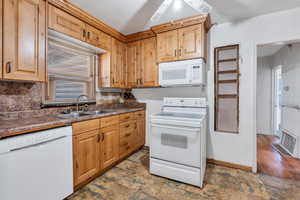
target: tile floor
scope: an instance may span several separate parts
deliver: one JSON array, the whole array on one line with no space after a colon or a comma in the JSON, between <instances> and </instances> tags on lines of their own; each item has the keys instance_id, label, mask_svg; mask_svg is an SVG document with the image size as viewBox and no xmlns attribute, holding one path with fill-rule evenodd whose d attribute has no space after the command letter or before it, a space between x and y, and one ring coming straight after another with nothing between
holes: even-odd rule
<instances>
[{"instance_id":1,"label":"tile floor","mask_svg":"<svg viewBox=\"0 0 300 200\"><path fill-rule=\"evenodd\" d=\"M265 175L256 174L219 166L211 165L207 166L205 181L205 185L202 189L181 183L156 176L150 175L148 171L149 165L149 155L147 150L141 150L133 155L87 185L72 195L68 200L200 200L204 199L221 200L241 200L245 199L254 200L268 199L277 200L287 200L300 199L300 182L287 179L282 179Z\"/></svg>"}]
</instances>

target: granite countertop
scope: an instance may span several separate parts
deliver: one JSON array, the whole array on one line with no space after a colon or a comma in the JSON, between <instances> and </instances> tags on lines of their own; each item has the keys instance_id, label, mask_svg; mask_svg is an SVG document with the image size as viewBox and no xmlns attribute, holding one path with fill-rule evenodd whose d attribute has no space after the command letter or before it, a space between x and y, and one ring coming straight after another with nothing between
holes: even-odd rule
<instances>
[{"instance_id":1,"label":"granite countertop","mask_svg":"<svg viewBox=\"0 0 300 200\"><path fill-rule=\"evenodd\" d=\"M66 126L70 126L72 123L82 121L100 118L125 113L137 111L146 109L144 108L146 107L135 107L131 108L119 108L105 109L106 112L95 115L82 116L82 117L68 119L64 119L60 118L55 115L47 115L40 117L34 117L27 119L2 120L0 120L0 139L6 137L18 135L32 132L37 131L44 130L52 128Z\"/></svg>"}]
</instances>

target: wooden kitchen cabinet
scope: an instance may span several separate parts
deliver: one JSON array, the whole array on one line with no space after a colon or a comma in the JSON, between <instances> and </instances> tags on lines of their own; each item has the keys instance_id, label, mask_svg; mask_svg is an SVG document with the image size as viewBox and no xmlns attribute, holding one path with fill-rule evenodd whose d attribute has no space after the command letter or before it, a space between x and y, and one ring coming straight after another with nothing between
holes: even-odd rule
<instances>
[{"instance_id":1,"label":"wooden kitchen cabinet","mask_svg":"<svg viewBox=\"0 0 300 200\"><path fill-rule=\"evenodd\" d=\"M113 165L119 158L119 133L118 124L116 124L109 127L107 127L101 130L102 136L101 148L102 168L105 169Z\"/></svg>"},{"instance_id":2,"label":"wooden kitchen cabinet","mask_svg":"<svg viewBox=\"0 0 300 200\"><path fill-rule=\"evenodd\" d=\"M99 45L100 41L100 31L97 29L91 26L86 24L86 28L85 29L86 33L85 33L86 42L96 47L97 47L101 46Z\"/></svg>"},{"instance_id":3,"label":"wooden kitchen cabinet","mask_svg":"<svg viewBox=\"0 0 300 200\"><path fill-rule=\"evenodd\" d=\"M176 30L172 30L174 31L170 31L158 34L157 37L157 58L158 62L165 62L177 60L178 46L178 31Z\"/></svg>"},{"instance_id":4,"label":"wooden kitchen cabinet","mask_svg":"<svg viewBox=\"0 0 300 200\"><path fill-rule=\"evenodd\" d=\"M80 40L85 41L86 35L87 34L86 29L86 24L82 21L63 11L49 4L48 9L48 18L49 25L48 23L49 28L59 32L63 33L72 37Z\"/></svg>"},{"instance_id":5,"label":"wooden kitchen cabinet","mask_svg":"<svg viewBox=\"0 0 300 200\"><path fill-rule=\"evenodd\" d=\"M4 0L3 3L3 78L11 80L32 81L45 81L46 51L46 2L43 0Z\"/></svg>"},{"instance_id":6,"label":"wooden kitchen cabinet","mask_svg":"<svg viewBox=\"0 0 300 200\"><path fill-rule=\"evenodd\" d=\"M157 60L156 55L156 39L154 36L153 38L145 39L141 41L141 63L140 72L141 78L140 87L154 87L158 86L158 66L156 60Z\"/></svg>"},{"instance_id":7,"label":"wooden kitchen cabinet","mask_svg":"<svg viewBox=\"0 0 300 200\"><path fill-rule=\"evenodd\" d=\"M99 68L99 88L126 88L126 45L123 43L113 38L112 37L112 41L111 52L104 53L99 56L100 61L98 62L100 63Z\"/></svg>"},{"instance_id":8,"label":"wooden kitchen cabinet","mask_svg":"<svg viewBox=\"0 0 300 200\"><path fill-rule=\"evenodd\" d=\"M98 130L92 130L94 131L89 131L76 136L74 136L73 143L74 166L74 184L75 186L86 181L90 178L97 174L100 170L100 165L101 155L100 151L101 147L101 138L100 131Z\"/></svg>"},{"instance_id":9,"label":"wooden kitchen cabinet","mask_svg":"<svg viewBox=\"0 0 300 200\"><path fill-rule=\"evenodd\" d=\"M157 62L166 62L182 60L200 58L206 58L206 35L205 31L204 24L199 24L195 25L182 28L178 29L157 34Z\"/></svg>"},{"instance_id":10,"label":"wooden kitchen cabinet","mask_svg":"<svg viewBox=\"0 0 300 200\"><path fill-rule=\"evenodd\" d=\"M137 87L140 85L141 81L141 76L140 72L141 66L141 42L139 41L135 42L134 42L127 44L127 72L128 70L127 79L127 83L128 87L132 88L133 87Z\"/></svg>"},{"instance_id":11,"label":"wooden kitchen cabinet","mask_svg":"<svg viewBox=\"0 0 300 200\"><path fill-rule=\"evenodd\" d=\"M107 51L111 51L112 45L112 37L109 35L101 31L99 31L99 42L98 44L99 48L103 49Z\"/></svg>"},{"instance_id":12,"label":"wooden kitchen cabinet","mask_svg":"<svg viewBox=\"0 0 300 200\"><path fill-rule=\"evenodd\" d=\"M135 113L136 117L136 131L135 146L136 148L140 148L140 147L145 145L145 111L139 111Z\"/></svg>"},{"instance_id":13,"label":"wooden kitchen cabinet","mask_svg":"<svg viewBox=\"0 0 300 200\"><path fill-rule=\"evenodd\" d=\"M88 43L96 47L109 51L111 50L112 37L109 35L88 24L73 16L49 4L48 9L48 16L49 20L48 27L53 30L60 32L69 36Z\"/></svg>"},{"instance_id":14,"label":"wooden kitchen cabinet","mask_svg":"<svg viewBox=\"0 0 300 200\"><path fill-rule=\"evenodd\" d=\"M142 40L134 42L129 43L127 47L127 71L128 69L127 82L128 86L132 88L137 87L153 87L158 86L158 67L156 63L156 37L151 38Z\"/></svg>"},{"instance_id":15,"label":"wooden kitchen cabinet","mask_svg":"<svg viewBox=\"0 0 300 200\"><path fill-rule=\"evenodd\" d=\"M145 144L145 111L138 111L136 112L132 112L96 119L78 122L72 124L73 130L73 158L74 180L75 189L81 186L86 182L100 174L141 147Z\"/></svg>"},{"instance_id":16,"label":"wooden kitchen cabinet","mask_svg":"<svg viewBox=\"0 0 300 200\"><path fill-rule=\"evenodd\" d=\"M185 27L187 28L182 28L178 30L179 46L179 51L178 56L179 60L191 59L195 58L199 58L203 56L203 48L204 44L203 37L202 37L204 33L202 30L202 25L194 25L196 26Z\"/></svg>"},{"instance_id":17,"label":"wooden kitchen cabinet","mask_svg":"<svg viewBox=\"0 0 300 200\"><path fill-rule=\"evenodd\" d=\"M112 55L111 68L112 66L111 75L111 79L112 77L111 83L112 87L122 88L126 87L126 45L123 43L115 39L112 39Z\"/></svg>"}]
</instances>

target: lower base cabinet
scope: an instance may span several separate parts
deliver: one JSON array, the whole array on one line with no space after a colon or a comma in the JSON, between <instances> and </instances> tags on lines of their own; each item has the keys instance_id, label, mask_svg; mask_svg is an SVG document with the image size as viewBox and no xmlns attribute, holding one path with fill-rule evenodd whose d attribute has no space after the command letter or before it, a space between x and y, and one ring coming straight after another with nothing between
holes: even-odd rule
<instances>
[{"instance_id":1,"label":"lower base cabinet","mask_svg":"<svg viewBox=\"0 0 300 200\"><path fill-rule=\"evenodd\" d=\"M111 166L118 161L119 157L119 129L115 126L113 127L108 127L101 130L102 134L101 156L102 160L102 168L105 169Z\"/></svg>"},{"instance_id":2,"label":"lower base cabinet","mask_svg":"<svg viewBox=\"0 0 300 200\"><path fill-rule=\"evenodd\" d=\"M74 171L74 184L75 188L79 187L94 177L98 175L103 171L111 167L121 160L129 155L145 144L145 111L138 111L114 116L106 117L96 120L92 120L75 123L73 125L73 149Z\"/></svg>"},{"instance_id":3,"label":"lower base cabinet","mask_svg":"<svg viewBox=\"0 0 300 200\"><path fill-rule=\"evenodd\" d=\"M100 164L99 159L101 158L100 149L101 146L100 141L100 131L98 130L92 130L94 131L89 131L73 137L73 143L74 165L74 184L75 186L87 180L95 175L99 172L100 168Z\"/></svg>"}]
</instances>

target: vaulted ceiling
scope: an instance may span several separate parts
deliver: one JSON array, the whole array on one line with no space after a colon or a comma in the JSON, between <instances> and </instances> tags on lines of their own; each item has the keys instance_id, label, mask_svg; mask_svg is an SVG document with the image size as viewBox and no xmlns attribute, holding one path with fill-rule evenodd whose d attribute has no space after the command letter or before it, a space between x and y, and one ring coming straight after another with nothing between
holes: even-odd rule
<instances>
[{"instance_id":1,"label":"vaulted ceiling","mask_svg":"<svg viewBox=\"0 0 300 200\"><path fill-rule=\"evenodd\" d=\"M172 4L162 16L156 21L152 22L150 19L163 2L165 0L68 0L70 1L82 9L88 12L108 25L114 28L124 34L129 34L145 30L152 26L181 18L197 15L199 13L181 0L173 0ZM213 23L220 23L239 20L269 13L279 11L291 9L296 7L300 7L300 0L206 0L213 8L211 15ZM178 8L178 4L180 4L180 8Z\"/></svg>"}]
</instances>

